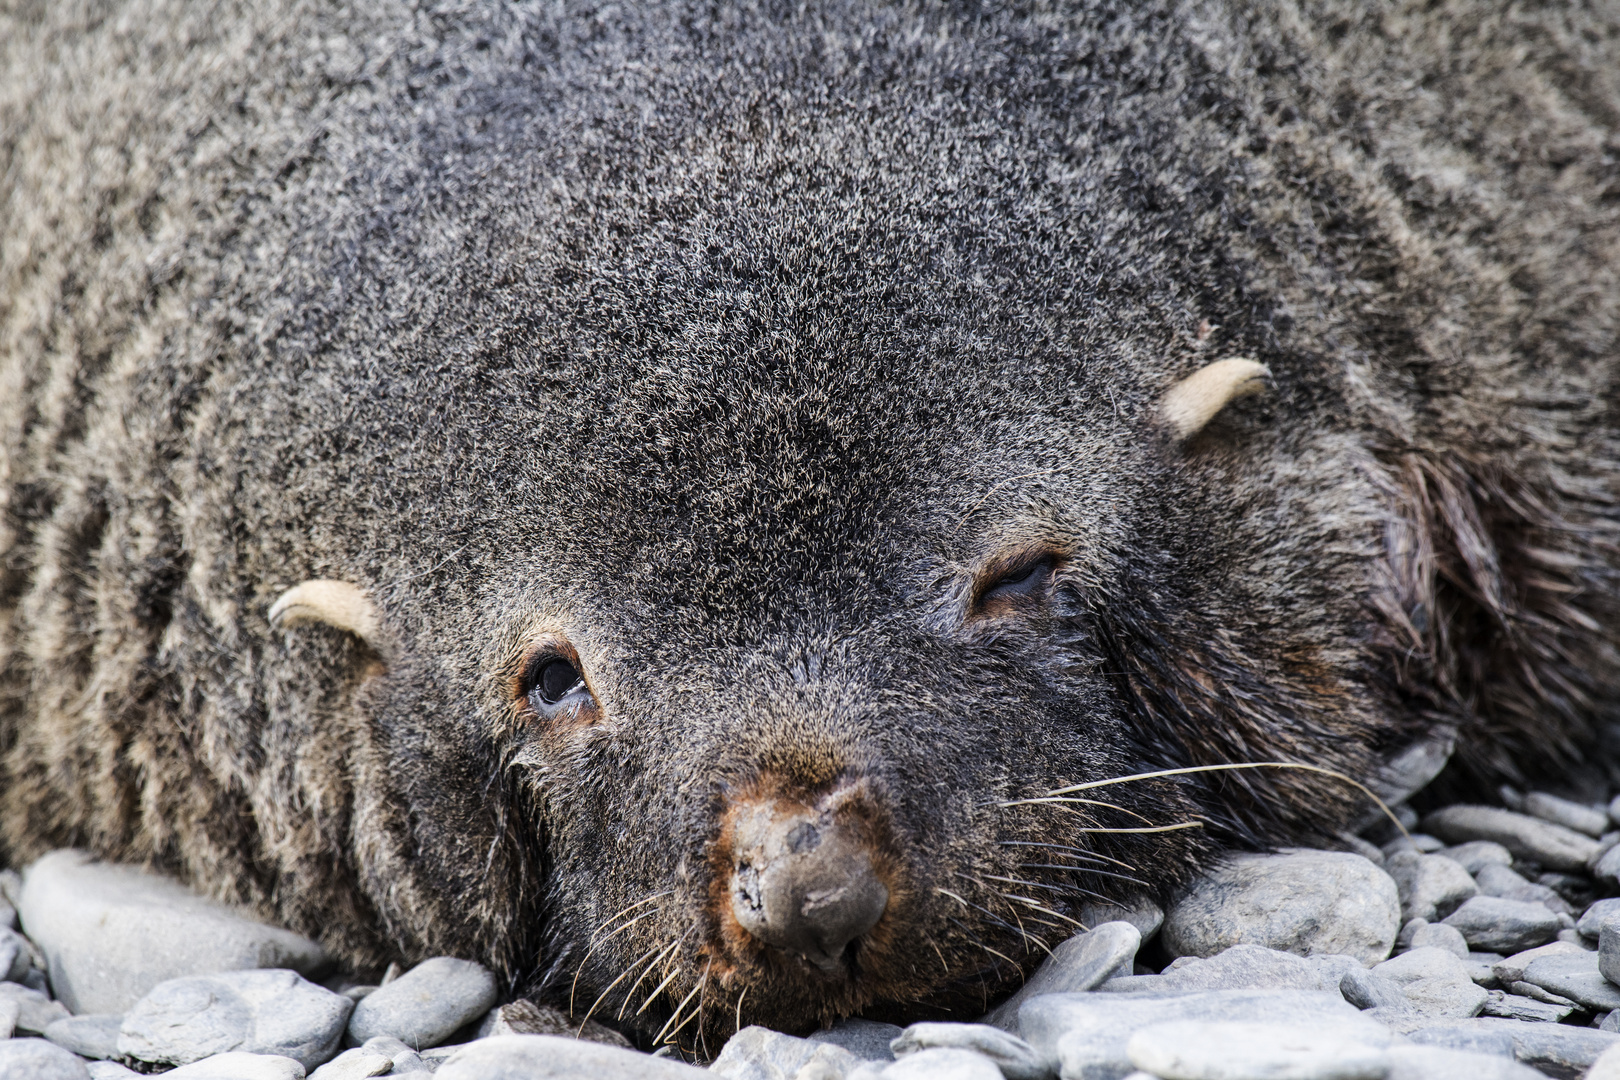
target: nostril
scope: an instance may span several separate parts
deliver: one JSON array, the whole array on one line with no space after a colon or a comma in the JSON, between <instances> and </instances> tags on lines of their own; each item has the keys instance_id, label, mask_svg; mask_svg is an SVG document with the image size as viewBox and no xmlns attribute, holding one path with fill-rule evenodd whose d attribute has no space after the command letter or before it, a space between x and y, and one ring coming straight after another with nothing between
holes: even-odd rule
<instances>
[{"instance_id":1,"label":"nostril","mask_svg":"<svg viewBox=\"0 0 1620 1080\"><path fill-rule=\"evenodd\" d=\"M819 829L813 824L809 822L802 822L791 830L787 837L787 846L789 851L799 854L814 850L820 843L821 838Z\"/></svg>"}]
</instances>

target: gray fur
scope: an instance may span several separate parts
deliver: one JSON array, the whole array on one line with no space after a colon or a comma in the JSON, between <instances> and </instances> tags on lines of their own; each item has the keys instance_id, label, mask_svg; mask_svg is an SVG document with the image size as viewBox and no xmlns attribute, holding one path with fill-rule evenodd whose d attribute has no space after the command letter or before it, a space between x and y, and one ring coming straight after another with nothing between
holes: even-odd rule
<instances>
[{"instance_id":1,"label":"gray fur","mask_svg":"<svg viewBox=\"0 0 1620 1080\"><path fill-rule=\"evenodd\" d=\"M1000 806L1066 784L1169 766L1282 758L1361 775L1437 726L1462 730L1446 791L1586 757L1617 708L1616 498L1620 496L1620 19L1605 7L1127 2L1081 7L317 4L33 1L0 9L0 745L0 843L12 861L64 843L160 865L314 934L361 966L446 952L485 960L519 989L584 1009L641 957L651 977L615 984L598 1015L629 1015L673 972L635 1027L650 1037L693 991L703 1016L679 1038L711 1046L741 1019L794 1027L839 1014L973 1016L1063 935L1084 892L1165 891L1216 849L1326 835L1365 809L1353 788L1300 772L1218 774L1099 789L1118 807ZM893 853L891 907L847 981L818 985L719 943L710 897L716 808L763 775L866 784ZM525 647L543 633L568 636L603 707L594 725L539 725L514 689ZM1267 364L1273 384L1176 446L1154 419L1161 394L1205 363L1233 355ZM1067 553L1050 603L1019 618L964 620L973 574L1007 552L1043 542ZM376 650L325 626L271 630L266 611L283 589L313 577L366 588L383 626ZM1044 868L1017 840L1087 847L1130 866L1129 879ZM1146 837L1076 831L1144 821L1204 827ZM643 900L650 915L603 942L616 913Z\"/></svg>"}]
</instances>

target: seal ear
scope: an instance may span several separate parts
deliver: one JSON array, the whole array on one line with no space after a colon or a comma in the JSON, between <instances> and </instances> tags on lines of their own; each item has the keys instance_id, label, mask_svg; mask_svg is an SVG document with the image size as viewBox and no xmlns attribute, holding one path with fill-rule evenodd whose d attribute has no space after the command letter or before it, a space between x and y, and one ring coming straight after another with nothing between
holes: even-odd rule
<instances>
[{"instance_id":1,"label":"seal ear","mask_svg":"<svg viewBox=\"0 0 1620 1080\"><path fill-rule=\"evenodd\" d=\"M360 588L347 582L323 579L311 579L286 590L275 602L269 612L269 620L273 626L286 628L309 623L323 623L356 635L375 651L380 652L380 625L371 601Z\"/></svg>"},{"instance_id":2,"label":"seal ear","mask_svg":"<svg viewBox=\"0 0 1620 1080\"><path fill-rule=\"evenodd\" d=\"M1271 374L1266 366L1247 358L1230 358L1211 363L1178 382L1165 394L1160 404L1160 415L1175 442L1180 442L1199 432L1233 399L1259 392L1265 388L1263 380Z\"/></svg>"}]
</instances>

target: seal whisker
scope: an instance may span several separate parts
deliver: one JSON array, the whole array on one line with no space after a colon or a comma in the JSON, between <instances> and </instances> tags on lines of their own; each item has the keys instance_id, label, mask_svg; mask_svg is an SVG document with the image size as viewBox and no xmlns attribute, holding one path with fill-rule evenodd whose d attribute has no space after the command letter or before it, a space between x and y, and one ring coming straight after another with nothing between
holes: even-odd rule
<instances>
[{"instance_id":1,"label":"seal whisker","mask_svg":"<svg viewBox=\"0 0 1620 1080\"><path fill-rule=\"evenodd\" d=\"M576 1033L576 1037L580 1037L586 1023L588 1023L597 1008L618 983L628 976L644 960L658 951L660 947L655 945L640 957L627 966L624 971L605 988L587 1012L581 1023L580 1027Z\"/></svg>"},{"instance_id":2,"label":"seal whisker","mask_svg":"<svg viewBox=\"0 0 1620 1080\"><path fill-rule=\"evenodd\" d=\"M1077 873L1091 874L1103 876L1146 887L1150 887L1147 882L1130 876L1086 867L1065 866L1060 864L1020 863L1019 866L1025 868L1062 870Z\"/></svg>"},{"instance_id":3,"label":"seal whisker","mask_svg":"<svg viewBox=\"0 0 1620 1080\"><path fill-rule=\"evenodd\" d=\"M647 963L636 980L624 992L624 998L617 1016L617 1020L623 1020L625 1011L633 995L639 987L665 957L677 947L682 939L677 939L665 946Z\"/></svg>"},{"instance_id":4,"label":"seal whisker","mask_svg":"<svg viewBox=\"0 0 1620 1080\"><path fill-rule=\"evenodd\" d=\"M657 914L659 909L654 909L643 913L628 921L605 936L594 940L587 952L576 969L576 974L571 985L569 1014L573 1016L575 992L584 967L596 950L600 946L649 915Z\"/></svg>"},{"instance_id":5,"label":"seal whisker","mask_svg":"<svg viewBox=\"0 0 1620 1080\"><path fill-rule=\"evenodd\" d=\"M681 937L672 942L668 949L652 964L627 994L626 1007L628 1003L629 994L633 994L640 984L651 972L653 968L666 961L679 945L683 943L692 932L689 928ZM680 967L676 965L671 967L662 982L652 990L634 1015L639 1016L662 992L680 972Z\"/></svg>"},{"instance_id":6,"label":"seal whisker","mask_svg":"<svg viewBox=\"0 0 1620 1080\"><path fill-rule=\"evenodd\" d=\"M709 973L712 967L712 957L708 962L700 979L690 992L677 1005L670 1018L655 1036L653 1040L655 1044L665 1041L666 1030L670 1042L674 1042L677 1034L692 1020L701 1014L701 997L698 1003L699 1007L695 1009L687 1019L671 1030L671 1026L678 1019L685 1008L706 986Z\"/></svg>"},{"instance_id":7,"label":"seal whisker","mask_svg":"<svg viewBox=\"0 0 1620 1080\"><path fill-rule=\"evenodd\" d=\"M1010 840L998 841L1001 846L1025 846L1046 848L1068 853L1069 857L1080 858L1109 863L1130 871L1137 871L1137 867L1122 860L1093 851L1050 842Z\"/></svg>"}]
</instances>

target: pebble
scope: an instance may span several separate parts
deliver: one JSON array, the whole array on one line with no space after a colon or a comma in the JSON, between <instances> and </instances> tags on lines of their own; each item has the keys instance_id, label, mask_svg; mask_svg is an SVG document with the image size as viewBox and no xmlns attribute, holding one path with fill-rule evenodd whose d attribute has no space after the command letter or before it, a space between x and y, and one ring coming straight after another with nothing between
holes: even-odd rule
<instances>
[{"instance_id":1,"label":"pebble","mask_svg":"<svg viewBox=\"0 0 1620 1080\"><path fill-rule=\"evenodd\" d=\"M1489 840L1499 843L1515 856L1558 870L1584 870L1588 859L1597 849L1597 840L1566 827L1513 811L1478 805L1458 804L1435 811L1423 819L1424 829L1451 844L1475 840Z\"/></svg>"},{"instance_id":2,"label":"pebble","mask_svg":"<svg viewBox=\"0 0 1620 1080\"><path fill-rule=\"evenodd\" d=\"M1165 914L1163 909L1151 900L1143 898L1127 906L1097 901L1088 901L1080 905L1078 919L1087 928L1095 929L1106 923L1122 921L1135 926L1144 941L1150 939L1162 926Z\"/></svg>"},{"instance_id":3,"label":"pebble","mask_svg":"<svg viewBox=\"0 0 1620 1080\"><path fill-rule=\"evenodd\" d=\"M1403 921L1420 918L1434 923L1450 914L1465 901L1480 892L1480 886L1460 864L1441 855L1425 855L1413 850L1399 851L1386 860L1385 869L1397 885Z\"/></svg>"},{"instance_id":4,"label":"pebble","mask_svg":"<svg viewBox=\"0 0 1620 1080\"><path fill-rule=\"evenodd\" d=\"M306 1075L305 1066L297 1060L286 1056L236 1051L230 1051L191 1063L164 1074L166 1080L304 1080Z\"/></svg>"},{"instance_id":5,"label":"pebble","mask_svg":"<svg viewBox=\"0 0 1620 1080\"><path fill-rule=\"evenodd\" d=\"M1126 1043L1130 1063L1149 1074L1180 1080L1251 1080L1274 1077L1296 1080L1382 1080L1388 1072L1387 1054L1383 1046L1370 1046L1341 1033L1257 1022L1235 1021L1175 1021L1148 1026L1135 1032Z\"/></svg>"},{"instance_id":6,"label":"pebble","mask_svg":"<svg viewBox=\"0 0 1620 1080\"><path fill-rule=\"evenodd\" d=\"M17 1015L14 1023L15 1031L30 1035L40 1035L54 1021L66 1018L71 1014L61 1003L53 1001L43 993L16 983L0 982L0 999L9 999L17 1005Z\"/></svg>"},{"instance_id":7,"label":"pebble","mask_svg":"<svg viewBox=\"0 0 1620 1080\"><path fill-rule=\"evenodd\" d=\"M1602 1053L1593 1064L1584 1080L1620 1080L1620 1048L1613 1048Z\"/></svg>"},{"instance_id":8,"label":"pebble","mask_svg":"<svg viewBox=\"0 0 1620 1080\"><path fill-rule=\"evenodd\" d=\"M15 1038L0 1041L0 1080L89 1080L89 1074L84 1064L76 1055L41 1038Z\"/></svg>"},{"instance_id":9,"label":"pebble","mask_svg":"<svg viewBox=\"0 0 1620 1080\"><path fill-rule=\"evenodd\" d=\"M302 979L296 972L285 970L248 970L170 980L160 984L134 1005L123 1021L118 1041L119 1056L156 1064L186 1064L230 1051L294 1058L305 1070L323 1063L335 1056L354 1002Z\"/></svg>"},{"instance_id":10,"label":"pebble","mask_svg":"<svg viewBox=\"0 0 1620 1080\"><path fill-rule=\"evenodd\" d=\"M749 1026L731 1036L710 1068L711 1073L729 1080L793 1080L801 1070L815 1062L828 1064L840 1074L859 1065L862 1060L845 1048L831 1043L813 1041L784 1034L759 1026Z\"/></svg>"},{"instance_id":11,"label":"pebble","mask_svg":"<svg viewBox=\"0 0 1620 1080\"><path fill-rule=\"evenodd\" d=\"M542 1034L574 1037L628 1048L632 1045L624 1036L593 1019L587 1019L582 1025L565 1014L556 1006L538 1005L524 998L490 1009L476 1031L476 1038L516 1034Z\"/></svg>"},{"instance_id":12,"label":"pebble","mask_svg":"<svg viewBox=\"0 0 1620 1080\"><path fill-rule=\"evenodd\" d=\"M1488 1001L1479 1015L1532 1022L1560 1022L1577 1010L1573 1003L1557 1005L1533 997L1509 993L1499 990L1492 990Z\"/></svg>"},{"instance_id":13,"label":"pebble","mask_svg":"<svg viewBox=\"0 0 1620 1080\"><path fill-rule=\"evenodd\" d=\"M1381 1009L1393 1014L1415 1013L1415 1009L1407 999L1401 985L1393 980L1365 969L1345 972L1338 987L1345 1000L1363 1011Z\"/></svg>"},{"instance_id":14,"label":"pebble","mask_svg":"<svg viewBox=\"0 0 1620 1080\"><path fill-rule=\"evenodd\" d=\"M27 869L17 902L22 927L46 957L51 986L57 998L74 1013L123 1013L157 984L179 977L253 968L287 968L313 976L330 963L319 945L293 932L261 924L225 905L201 897L177 882L133 867L95 862L84 852L63 849L44 856Z\"/></svg>"},{"instance_id":15,"label":"pebble","mask_svg":"<svg viewBox=\"0 0 1620 1080\"><path fill-rule=\"evenodd\" d=\"M1568 828L1595 838L1600 837L1610 826L1609 817L1605 811L1543 792L1530 792L1524 799L1522 809L1524 813Z\"/></svg>"},{"instance_id":16,"label":"pebble","mask_svg":"<svg viewBox=\"0 0 1620 1080\"><path fill-rule=\"evenodd\" d=\"M1572 954L1549 955L1533 960L1525 970L1522 981L1541 988L1555 995L1578 1003L1596 1011L1607 1011L1620 1008L1620 988L1606 979L1599 970L1599 956L1583 951Z\"/></svg>"},{"instance_id":17,"label":"pebble","mask_svg":"<svg viewBox=\"0 0 1620 1080\"><path fill-rule=\"evenodd\" d=\"M1484 896L1477 896L1465 902L1442 922L1457 928L1472 948L1508 953L1515 952L1551 941L1561 927L1558 917L1544 906L1536 903Z\"/></svg>"},{"instance_id":18,"label":"pebble","mask_svg":"<svg viewBox=\"0 0 1620 1080\"><path fill-rule=\"evenodd\" d=\"M1439 948L1452 953L1462 959L1467 959L1470 954L1467 940L1456 927L1443 923L1427 923L1415 929L1409 941L1408 947L1413 949L1430 947Z\"/></svg>"},{"instance_id":19,"label":"pebble","mask_svg":"<svg viewBox=\"0 0 1620 1080\"><path fill-rule=\"evenodd\" d=\"M925 1022L909 1026L893 1043L891 1048L897 1060L931 1049L958 1049L971 1051L992 1060L1006 1080L1042 1080L1047 1074L1045 1063L1027 1042L998 1028L983 1024Z\"/></svg>"},{"instance_id":20,"label":"pebble","mask_svg":"<svg viewBox=\"0 0 1620 1080\"><path fill-rule=\"evenodd\" d=\"M1546 886L1529 881L1510 867L1489 864L1481 868L1476 877L1479 893L1488 896L1538 903L1555 912L1570 912L1570 906L1557 892Z\"/></svg>"},{"instance_id":21,"label":"pebble","mask_svg":"<svg viewBox=\"0 0 1620 1080\"><path fill-rule=\"evenodd\" d=\"M1544 956L1569 955L1585 951L1565 942L1552 942L1547 944L1519 952L1495 962L1492 966L1492 971L1499 982L1506 984L1522 980L1526 970L1532 962Z\"/></svg>"},{"instance_id":22,"label":"pebble","mask_svg":"<svg viewBox=\"0 0 1620 1080\"><path fill-rule=\"evenodd\" d=\"M0 1039L10 1039L14 1031L19 1012L19 1005L15 1000L8 997L0 997Z\"/></svg>"},{"instance_id":23,"label":"pebble","mask_svg":"<svg viewBox=\"0 0 1620 1080\"><path fill-rule=\"evenodd\" d=\"M1389 1049L1387 1058L1389 1069L1384 1080L1544 1080L1541 1074L1508 1058L1428 1046L1400 1046Z\"/></svg>"},{"instance_id":24,"label":"pebble","mask_svg":"<svg viewBox=\"0 0 1620 1080\"><path fill-rule=\"evenodd\" d=\"M825 1042L844 1048L861 1060L884 1062L893 1061L892 1041L902 1034L903 1029L897 1025L856 1018L841 1020L828 1028L813 1033L807 1037L810 1042Z\"/></svg>"},{"instance_id":25,"label":"pebble","mask_svg":"<svg viewBox=\"0 0 1620 1080\"><path fill-rule=\"evenodd\" d=\"M1600 899L1588 907L1577 922L1576 930L1585 938L1595 940L1599 938L1602 921L1613 915L1620 915L1620 898Z\"/></svg>"},{"instance_id":26,"label":"pebble","mask_svg":"<svg viewBox=\"0 0 1620 1080\"><path fill-rule=\"evenodd\" d=\"M465 1045L445 1059L435 1073L436 1080L538 1080L545 1077L578 1077L593 1080L703 1080L714 1072L671 1060L604 1044L548 1035L510 1035L478 1040Z\"/></svg>"},{"instance_id":27,"label":"pebble","mask_svg":"<svg viewBox=\"0 0 1620 1080\"><path fill-rule=\"evenodd\" d=\"M1592 1065L1600 1054L1620 1041L1620 1035L1558 1023L1534 1023L1481 1017L1408 1032L1407 1037L1415 1043L1512 1056L1522 1063L1557 1076L1576 1077Z\"/></svg>"},{"instance_id":28,"label":"pebble","mask_svg":"<svg viewBox=\"0 0 1620 1080\"><path fill-rule=\"evenodd\" d=\"M415 1051L400 1040L381 1036L368 1040L361 1046L345 1051L310 1074L312 1080L358 1080L380 1075L399 1076L417 1074L425 1076L432 1070Z\"/></svg>"},{"instance_id":29,"label":"pebble","mask_svg":"<svg viewBox=\"0 0 1620 1080\"><path fill-rule=\"evenodd\" d=\"M1512 853L1502 845L1493 841L1471 841L1454 846L1443 848L1438 854L1459 864L1471 875L1478 873L1481 867L1492 864L1511 866L1513 861Z\"/></svg>"},{"instance_id":30,"label":"pebble","mask_svg":"<svg viewBox=\"0 0 1620 1080\"><path fill-rule=\"evenodd\" d=\"M1599 967L1602 974L1612 982L1620 983L1620 917L1611 917L1604 920L1600 927L1599 948Z\"/></svg>"},{"instance_id":31,"label":"pebble","mask_svg":"<svg viewBox=\"0 0 1620 1080\"><path fill-rule=\"evenodd\" d=\"M0 927L0 978L7 981L20 982L24 979L31 965L31 958L27 939L21 934L12 929Z\"/></svg>"},{"instance_id":32,"label":"pebble","mask_svg":"<svg viewBox=\"0 0 1620 1080\"><path fill-rule=\"evenodd\" d=\"M110 1061L92 1061L85 1064L91 1080L131 1080L131 1078L140 1078L142 1075L116 1062Z\"/></svg>"},{"instance_id":33,"label":"pebble","mask_svg":"<svg viewBox=\"0 0 1620 1080\"><path fill-rule=\"evenodd\" d=\"M1413 950L1375 966L1370 973L1398 985L1411 1007L1420 1015L1441 1018L1465 1018L1478 1015L1488 999L1488 992L1474 983L1467 965L1453 953L1437 948L1425 947Z\"/></svg>"},{"instance_id":34,"label":"pebble","mask_svg":"<svg viewBox=\"0 0 1620 1080\"><path fill-rule=\"evenodd\" d=\"M968 1050L951 1048L929 1049L901 1058L883 1068L877 1075L883 1080L1002 1080L1003 1072L988 1058Z\"/></svg>"},{"instance_id":35,"label":"pebble","mask_svg":"<svg viewBox=\"0 0 1620 1080\"><path fill-rule=\"evenodd\" d=\"M50 1041L82 1057L97 1059L107 1059L117 1055L117 1043L123 1016L116 1014L88 1014L59 1019L46 1026L42 1034Z\"/></svg>"},{"instance_id":36,"label":"pebble","mask_svg":"<svg viewBox=\"0 0 1620 1080\"><path fill-rule=\"evenodd\" d=\"M356 1003L349 1025L349 1036L358 1043L379 1035L393 1036L415 1047L437 1046L460 1027L484 1015L497 1001L497 986L493 974L477 963L442 956L424 961Z\"/></svg>"},{"instance_id":37,"label":"pebble","mask_svg":"<svg viewBox=\"0 0 1620 1080\"><path fill-rule=\"evenodd\" d=\"M1611 887L1620 882L1620 845L1612 846L1596 855L1591 861L1590 868L1592 875L1601 882Z\"/></svg>"},{"instance_id":38,"label":"pebble","mask_svg":"<svg viewBox=\"0 0 1620 1080\"><path fill-rule=\"evenodd\" d=\"M1318 955L1307 957L1251 944L1238 944L1210 958L1183 957L1176 960L1159 976L1137 977L1129 981L1135 985L1111 990L1137 992L1148 990L1160 992L1229 989L1278 989L1335 990L1347 970L1364 966L1356 958L1336 955Z\"/></svg>"},{"instance_id":39,"label":"pebble","mask_svg":"<svg viewBox=\"0 0 1620 1080\"><path fill-rule=\"evenodd\" d=\"M1198 880L1169 910L1159 938L1171 956L1211 956L1237 943L1250 943L1305 955L1316 953L1346 954L1370 964L1387 956L1401 924L1398 889L1389 875L1362 856L1343 852L1293 851L1274 855L1242 855Z\"/></svg>"},{"instance_id":40,"label":"pebble","mask_svg":"<svg viewBox=\"0 0 1620 1080\"><path fill-rule=\"evenodd\" d=\"M1141 934L1135 925L1123 920L1096 925L1092 930L1075 935L1056 947L1015 994L984 1017L981 1021L1009 1031L1016 1030L1018 1011L1026 1001L1040 994L1084 991L1093 989L1117 974L1129 975L1141 941Z\"/></svg>"}]
</instances>

